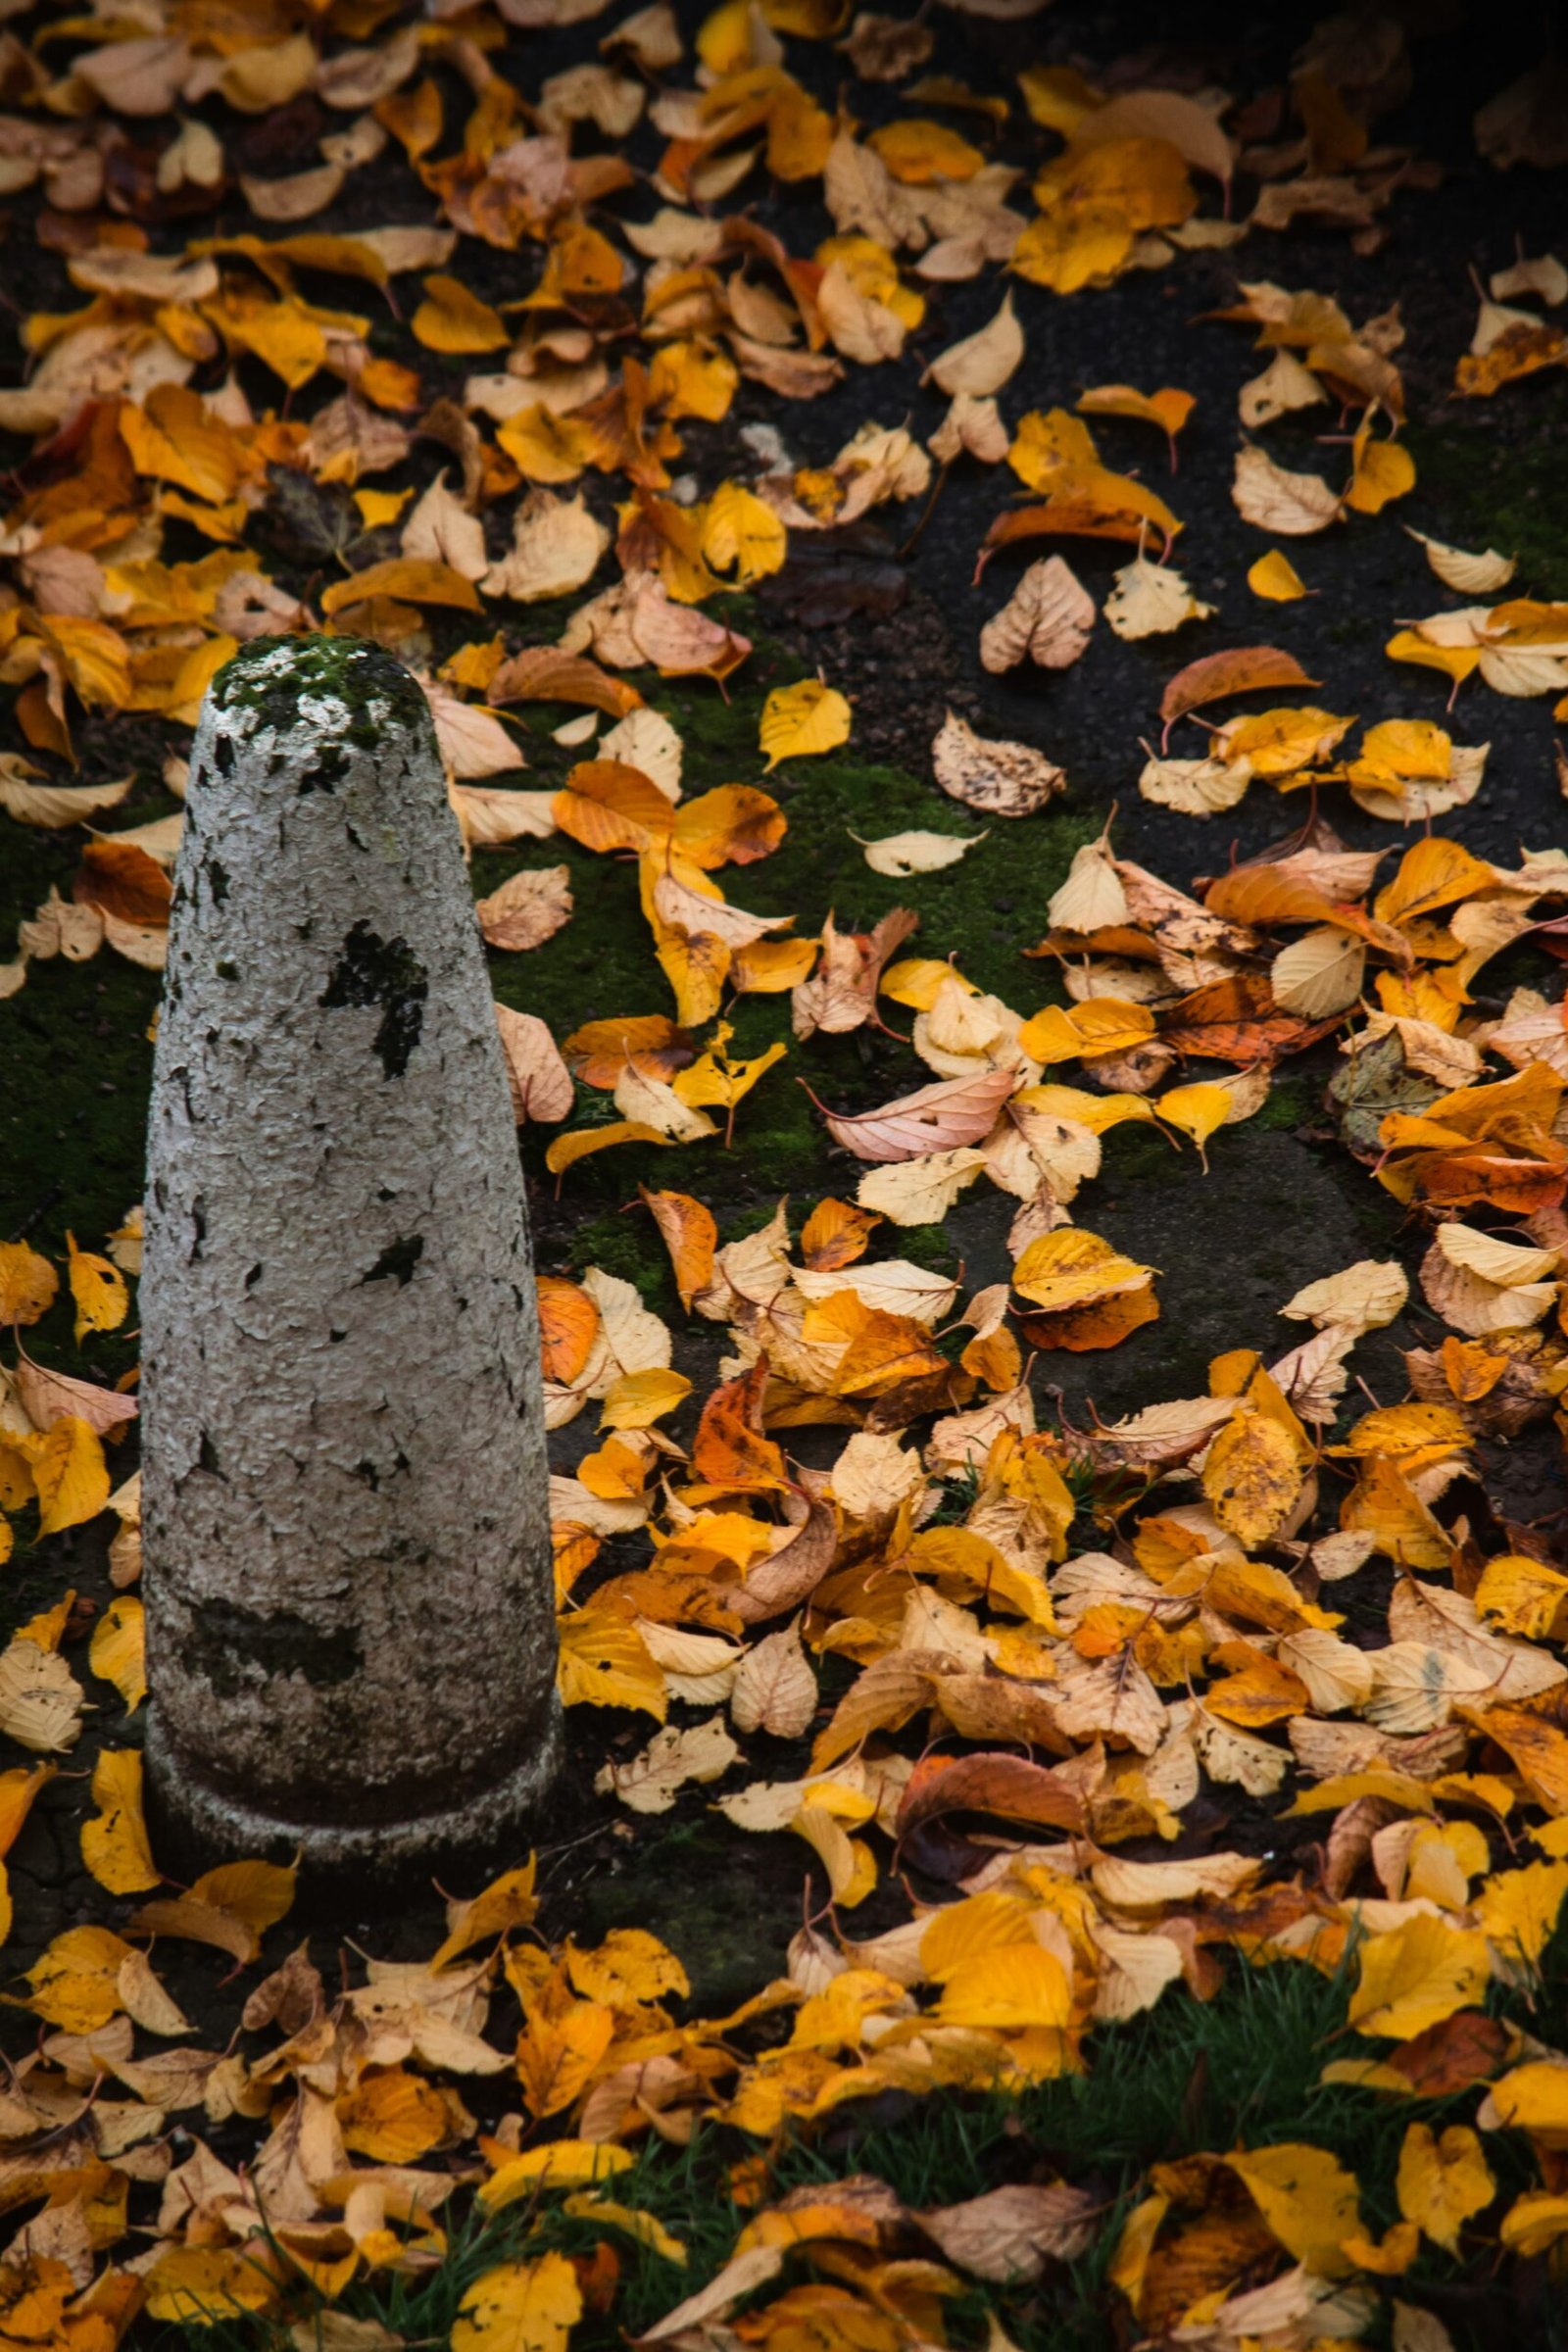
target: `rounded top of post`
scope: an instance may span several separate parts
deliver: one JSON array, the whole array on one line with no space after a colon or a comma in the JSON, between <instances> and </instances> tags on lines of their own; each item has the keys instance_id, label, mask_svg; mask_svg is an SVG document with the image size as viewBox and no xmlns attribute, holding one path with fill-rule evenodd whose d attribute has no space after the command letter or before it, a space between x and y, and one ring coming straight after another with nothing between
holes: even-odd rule
<instances>
[{"instance_id":1,"label":"rounded top of post","mask_svg":"<svg viewBox=\"0 0 1568 2352\"><path fill-rule=\"evenodd\" d=\"M216 674L208 691L214 711L253 714L253 724L288 728L306 716L338 732L356 720L373 730L370 741L389 725L431 727L424 692L407 668L381 645L356 637L316 634L307 636L268 635L248 641Z\"/></svg>"}]
</instances>

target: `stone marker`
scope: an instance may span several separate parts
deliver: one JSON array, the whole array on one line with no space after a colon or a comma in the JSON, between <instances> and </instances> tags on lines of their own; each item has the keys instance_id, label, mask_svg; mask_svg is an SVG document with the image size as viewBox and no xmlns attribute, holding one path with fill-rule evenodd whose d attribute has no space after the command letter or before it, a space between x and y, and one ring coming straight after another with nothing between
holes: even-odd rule
<instances>
[{"instance_id":1,"label":"stone marker","mask_svg":"<svg viewBox=\"0 0 1568 2352\"><path fill-rule=\"evenodd\" d=\"M147 1746L155 1824L175 1850L237 1855L291 1840L321 1866L416 1864L496 1839L517 1825L551 1779L560 1741L546 1461L535 1301L515 1134L479 932L426 702L417 684L383 649L350 639L254 641L218 675L205 700L192 759L154 1071L143 1262L143 1509L150 1712Z\"/></svg>"}]
</instances>

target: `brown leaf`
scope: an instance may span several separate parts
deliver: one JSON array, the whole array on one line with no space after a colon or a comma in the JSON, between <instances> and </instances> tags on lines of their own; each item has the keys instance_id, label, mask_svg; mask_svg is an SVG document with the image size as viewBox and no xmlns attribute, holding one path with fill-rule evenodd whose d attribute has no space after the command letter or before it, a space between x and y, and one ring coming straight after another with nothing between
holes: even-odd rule
<instances>
[{"instance_id":1,"label":"brown leaf","mask_svg":"<svg viewBox=\"0 0 1568 2352\"><path fill-rule=\"evenodd\" d=\"M567 866L535 869L523 868L510 877L493 893L475 904L481 933L490 946L522 952L537 947L555 935L570 917L573 906Z\"/></svg>"},{"instance_id":2,"label":"brown leaf","mask_svg":"<svg viewBox=\"0 0 1568 2352\"><path fill-rule=\"evenodd\" d=\"M914 2219L947 2258L974 2277L1001 2283L1021 2284L1039 2279L1049 2259L1071 2261L1086 2251L1095 2234L1101 2209L1092 2192L1063 2183L1045 2185L1022 2182L1005 2184L958 2204L916 2212Z\"/></svg>"},{"instance_id":3,"label":"brown leaf","mask_svg":"<svg viewBox=\"0 0 1568 2352\"><path fill-rule=\"evenodd\" d=\"M1189 711L1233 695L1282 687L1312 687L1321 682L1305 674L1294 656L1276 647L1257 646L1228 650L1201 658L1186 665L1169 680L1160 699L1160 714L1167 728Z\"/></svg>"},{"instance_id":4,"label":"brown leaf","mask_svg":"<svg viewBox=\"0 0 1568 2352\"><path fill-rule=\"evenodd\" d=\"M981 628L980 655L983 665L993 673L1004 672L1028 657L1038 666L1058 670L1072 665L1083 653L1092 631L1097 608L1062 557L1054 556L1028 565L1007 603Z\"/></svg>"},{"instance_id":5,"label":"brown leaf","mask_svg":"<svg viewBox=\"0 0 1568 2352\"><path fill-rule=\"evenodd\" d=\"M932 763L937 782L949 796L981 812L1012 818L1035 813L1065 788L1064 772L1032 747L1015 741L983 738L950 709L932 745Z\"/></svg>"},{"instance_id":6,"label":"brown leaf","mask_svg":"<svg viewBox=\"0 0 1568 2352\"><path fill-rule=\"evenodd\" d=\"M755 1624L798 1607L807 1600L833 1565L837 1546L837 1522L831 1506L813 1500L805 1523L793 1540L775 1552L751 1564L743 1585L725 1591L726 1606L745 1625Z\"/></svg>"},{"instance_id":7,"label":"brown leaf","mask_svg":"<svg viewBox=\"0 0 1568 2352\"><path fill-rule=\"evenodd\" d=\"M882 970L899 946L918 928L920 918L910 909L893 908L866 934L839 932L831 910L823 927L820 959L814 972L792 991L792 1022L795 1036L804 1040L818 1032L843 1035L859 1027L874 1014L877 989Z\"/></svg>"},{"instance_id":8,"label":"brown leaf","mask_svg":"<svg viewBox=\"0 0 1568 2352\"><path fill-rule=\"evenodd\" d=\"M860 1158L884 1163L976 1143L990 1131L999 1109L1020 1083L1018 1067L985 1068L972 1075L938 1082L866 1113L840 1116L824 1111L826 1123L835 1140Z\"/></svg>"},{"instance_id":9,"label":"brown leaf","mask_svg":"<svg viewBox=\"0 0 1568 2352\"><path fill-rule=\"evenodd\" d=\"M989 1813L1006 1819L1079 1834L1084 1828L1083 1802L1076 1789L1061 1779L1055 1769L1036 1765L1011 1753L984 1751L953 1759L937 1755L916 1766L900 1806L896 1836L905 1838L921 1823L953 1811Z\"/></svg>"},{"instance_id":10,"label":"brown leaf","mask_svg":"<svg viewBox=\"0 0 1568 2352\"><path fill-rule=\"evenodd\" d=\"M497 1002L494 1007L504 1053L514 1117L519 1126L529 1121L555 1123L568 1116L575 1100L574 1084L547 1024L537 1015L520 1012Z\"/></svg>"},{"instance_id":11,"label":"brown leaf","mask_svg":"<svg viewBox=\"0 0 1568 2352\"><path fill-rule=\"evenodd\" d=\"M746 1651L738 1670L729 1704L735 1728L746 1734L760 1728L780 1739L799 1739L809 1725L817 1706L817 1681L803 1649L799 1620L766 1637Z\"/></svg>"}]
</instances>

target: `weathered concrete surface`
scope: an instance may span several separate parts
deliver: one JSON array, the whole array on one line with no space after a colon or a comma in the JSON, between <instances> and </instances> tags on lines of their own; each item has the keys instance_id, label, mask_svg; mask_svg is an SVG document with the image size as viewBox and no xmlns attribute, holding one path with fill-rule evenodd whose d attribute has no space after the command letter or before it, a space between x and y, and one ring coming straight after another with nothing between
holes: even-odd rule
<instances>
[{"instance_id":1,"label":"weathered concrete surface","mask_svg":"<svg viewBox=\"0 0 1568 2352\"><path fill-rule=\"evenodd\" d=\"M396 662L374 646L317 639L253 644L214 681L195 743L156 1059L149 1142L143 1325L144 1526L151 1714L147 1743L158 1814L171 1833L232 1853L287 1837L320 1864L408 1862L496 1838L520 1819L550 1779L559 1743L546 1471L535 1304L514 1131L471 896L422 693Z\"/></svg>"}]
</instances>

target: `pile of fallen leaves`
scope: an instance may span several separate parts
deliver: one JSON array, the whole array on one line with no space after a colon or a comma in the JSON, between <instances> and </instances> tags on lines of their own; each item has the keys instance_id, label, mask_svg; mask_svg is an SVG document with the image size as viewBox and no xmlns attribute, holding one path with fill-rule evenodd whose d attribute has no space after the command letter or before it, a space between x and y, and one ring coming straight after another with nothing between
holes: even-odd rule
<instances>
[{"instance_id":1,"label":"pile of fallen leaves","mask_svg":"<svg viewBox=\"0 0 1568 2352\"><path fill-rule=\"evenodd\" d=\"M1376 252L1395 190L1432 184L1409 151L1373 141L1409 74L1395 20L1329 20L1298 56L1289 89L1240 110L1230 98L1032 65L1004 96L929 73L925 22L772 0L725 0L694 35L651 5L597 40L596 60L517 83L501 72L510 31L598 16L531 0L416 20L379 0L12 11L2 39L1 175L81 297L26 320L27 379L0 410L31 450L5 482L0 675L27 750L0 756L0 808L24 825L88 828L71 897L24 924L0 991L104 949L163 962L179 816L104 830L134 780L68 781L81 713L136 713L167 722L170 791L217 669L253 636L325 627L396 652L424 685L464 836L474 847L550 841L636 861L651 972L672 1007L554 1034L498 1005L519 1125L557 1128L546 1164L623 1146L723 1147L751 1091L814 1041L875 1028L907 1048L906 1090L870 1110L817 1105L852 1197L725 1244L699 1190L644 1189L686 1315L720 1328L717 1385L692 1386L681 1342L628 1283L602 1269L539 1280L552 1428L595 1407L599 1442L552 1485L563 1690L573 1709L634 1710L648 1743L595 1787L633 1815L721 1782L735 1836L796 1838L828 1901L795 1936L786 1974L716 2019L693 2014L682 1960L643 1930L553 1947L537 1932L533 1866L449 1907L448 1934L423 1964L358 1960L330 1990L304 1946L257 1977L263 1936L289 1913L292 1873L249 1858L171 1892L149 1844L131 1746L99 1753L80 1824L82 1860L115 1908L58 1935L10 1997L37 2022L0 2093L0 2329L15 2344L111 2352L139 2314L296 2321L300 2343L396 2352L383 2329L319 2317L355 2280L422 2278L449 2250L450 2208L562 2210L604 2235L487 2269L454 2333L462 2352L555 2352L584 2313L612 2316L628 2244L669 2264L671 2308L640 2340L690 2347L846 2342L891 2352L949 2340L944 2305L1102 2247L1130 2328L1197 2348L1363 2339L1394 2311L1406 2352L1442 2352L1434 2313L1400 2297L1422 2245L1557 2259L1568 2244L1568 2055L1498 2013L1498 1989L1528 2002L1568 1891L1568 1574L1535 1532L1494 1514L1478 1447L1547 1422L1568 1385L1568 1025L1560 990L1478 1007L1477 975L1526 938L1568 937L1568 852L1503 867L1431 829L1482 789L1488 750L1428 717L1357 720L1302 701L1319 682L1266 643L1208 654L1173 674L1138 789L1196 819L1256 785L1300 796L1304 818L1188 893L1119 853L1108 829L1045 908L1014 1006L962 971L964 942L921 941L914 913L809 937L727 894L787 833L786 808L760 782L682 794L683 743L646 697L657 675L723 690L753 647L721 600L874 510L927 511L954 467L998 469L996 512L975 561L1003 566L1026 541L1106 538L1129 551L1102 610L1059 553L1029 561L1000 599L979 643L984 667L1059 671L1093 636L1144 641L1213 617L1173 563L1182 523L1143 477L1104 462L1092 420L1152 426L1174 473L1192 396L1099 386L1007 420L1030 308L1300 220ZM1409 2102L1464 2100L1443 2131L1409 2121L1397 2170L1400 2220L1370 2236L1334 2156L1298 2144L1218 2150L1154 2168L1129 2211L1064 2180L1011 2183L959 2205L911 2211L880 2180L778 2194L770 2157L839 2110L892 2092L1015 2091L1093 2065L1096 2027L1281 1964L1345 1977L1351 2037L1323 2080ZM1365 1259L1279 1300L1282 1348L1221 1354L1200 1394L1081 1429L1041 1421L1042 1356L1118 1347L1159 1314L1159 1276L1077 1220L1102 1135L1141 1120L1186 1151L1255 1115L1283 1058L1333 1038L1342 1144L1419 1231L1417 1286L1443 1337L1406 1353L1410 1400L1377 1405L1355 1386L1354 1348L1406 1305L1406 1272ZM86 1637L66 1592L0 1652L0 1733L37 1761L0 1774L0 1851L81 1732L88 1680L144 1696L137 1490L110 1467L136 1400L29 1356L25 1334L50 1310L60 1268L25 1242L0 1243L0 1503L41 1538L111 1513L117 1596ZM1269 540L1363 528L1412 487L1397 315L1241 276L1230 307L1268 356L1240 395L1234 501ZM943 286L1005 270L1018 283L924 371L950 403L926 442L867 417L828 465L754 436L754 466L703 485L681 426L723 419L743 381L807 402L858 368L897 368ZM1389 618L1389 654L1516 698L1568 694L1568 609L1526 596ZM680 2299L685 2249L653 2213L618 2201L615 2176L704 2128L731 2152L734 2244L719 2276ZM1454 382L1467 398L1568 361L1568 270L1521 260L1485 296ZM1062 769L950 713L930 746L934 782L967 811L1026 822L1064 788ZM971 1187L995 1188L1011 1279L966 1294L897 1252ZM758 767L833 751L851 737L848 698L822 677L776 688L760 710ZM246 2041L205 2049L156 1970L164 1939L224 1954ZM515 956L572 918L566 866L525 867L478 901L483 936ZM69 1245L77 1338L125 1326L140 1210L107 1253ZM1193 1850L1199 1800L1320 1823L1313 1849ZM1552 160L1549 91L1529 78L1482 110L1494 161ZM424 218L349 231L306 224L401 154ZM527 705L569 706L555 738L581 754L558 791L496 782L525 765L513 719ZM808 253L747 210L747 182L819 188L834 230ZM1332 473L1290 471L1261 437L1323 405L1344 426ZM956 860L978 837L913 830L863 844L872 870L915 875ZM790 62L830 44L832 75L901 107L867 130L847 98L831 114ZM1423 542L1455 596L1495 599L1510 558ZM475 243L520 259L514 300L484 301L465 280ZM272 120L329 122L297 170L266 172ZM728 1018L738 997L777 997L777 1036L749 1058ZM552 644L529 643L524 609L591 589ZM1258 599L1309 592L1271 544L1247 575ZM1348 848L1322 807L1420 831ZM745 1743L803 1742L799 1777L759 1778ZM790 1432L843 1432L831 1468L792 1459ZM1026 123L1030 167L995 160L995 133ZM236 192L256 225L205 234ZM351 312L320 300L322 277L364 289Z\"/></svg>"}]
</instances>

